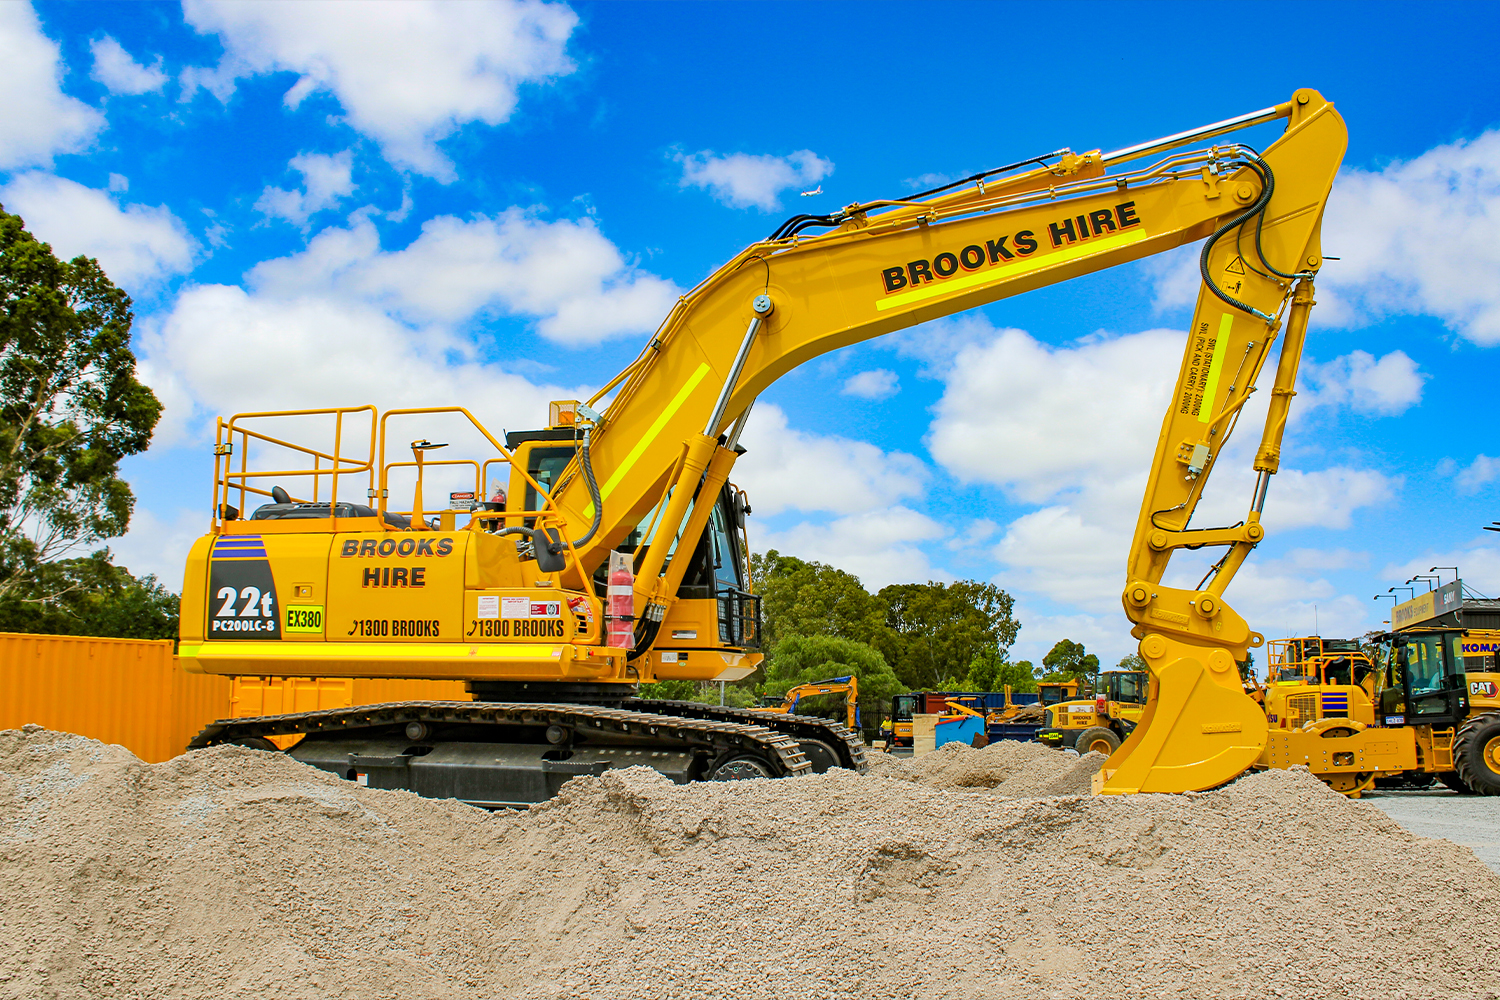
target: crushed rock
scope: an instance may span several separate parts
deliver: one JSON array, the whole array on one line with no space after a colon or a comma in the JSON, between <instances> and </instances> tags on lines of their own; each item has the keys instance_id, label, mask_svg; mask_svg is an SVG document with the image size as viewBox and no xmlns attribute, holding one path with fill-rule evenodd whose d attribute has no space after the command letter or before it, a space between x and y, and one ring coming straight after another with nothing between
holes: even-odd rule
<instances>
[{"instance_id":1,"label":"crushed rock","mask_svg":"<svg viewBox=\"0 0 1500 1000\"><path fill-rule=\"evenodd\" d=\"M1094 798L1070 793L1030 797L1019 790L1084 781L1099 762L1063 754L960 748L911 762L881 761L873 773L678 786L642 767L571 780L559 796L524 813L499 813L355 785L277 754L221 746L150 766L120 748L31 727L0 733L0 998L489 998L712 998L1243 997L1500 997L1500 976L1482 936L1500 908L1500 880L1465 847L1412 836L1374 808L1344 799L1301 770L1257 773L1211 793Z\"/></svg>"},{"instance_id":2,"label":"crushed rock","mask_svg":"<svg viewBox=\"0 0 1500 1000\"><path fill-rule=\"evenodd\" d=\"M1104 754L1090 753L1079 756L1070 751L1060 751L1038 743L1004 740L976 750L958 742L951 742L924 756L904 759L877 753L867 754L872 761L872 772L882 777L910 781L938 788L963 789L986 789L995 794L1010 797L1038 797L1058 795L1087 795L1091 793L1091 779L1108 758Z\"/></svg>"}]
</instances>

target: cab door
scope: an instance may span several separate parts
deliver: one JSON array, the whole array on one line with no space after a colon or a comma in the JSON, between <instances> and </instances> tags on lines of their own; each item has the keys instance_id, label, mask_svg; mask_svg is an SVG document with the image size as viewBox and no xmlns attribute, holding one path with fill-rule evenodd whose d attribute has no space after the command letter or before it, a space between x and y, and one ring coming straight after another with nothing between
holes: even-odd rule
<instances>
[{"instance_id":1,"label":"cab door","mask_svg":"<svg viewBox=\"0 0 1500 1000\"><path fill-rule=\"evenodd\" d=\"M1467 715L1466 685L1457 633L1435 633L1413 638L1397 650L1398 664L1405 652L1403 679L1406 725L1428 725L1440 729L1453 727Z\"/></svg>"}]
</instances>

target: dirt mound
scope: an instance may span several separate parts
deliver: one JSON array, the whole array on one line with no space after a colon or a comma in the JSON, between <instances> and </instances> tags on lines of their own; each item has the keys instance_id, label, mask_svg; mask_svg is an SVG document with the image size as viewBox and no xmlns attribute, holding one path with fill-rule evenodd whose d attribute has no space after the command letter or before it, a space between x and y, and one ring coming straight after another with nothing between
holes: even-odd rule
<instances>
[{"instance_id":1,"label":"dirt mound","mask_svg":"<svg viewBox=\"0 0 1500 1000\"><path fill-rule=\"evenodd\" d=\"M31 729L0 735L0 997L298 998L373 997L975 997L1500 996L1500 974L1478 943L1500 904L1500 880L1462 847L1413 837L1375 810L1335 795L1304 772L1266 772L1203 795L1021 798L997 793L1039 764L982 750L974 767L951 754L939 784L839 771L811 778L679 786L644 768L570 781L559 797L526 813L500 814L353 785L275 754L223 746L153 766L91 740ZM1058 770L1094 764L1054 753Z\"/></svg>"},{"instance_id":2,"label":"dirt mound","mask_svg":"<svg viewBox=\"0 0 1500 1000\"><path fill-rule=\"evenodd\" d=\"M916 758L902 759L871 753L870 758L887 758L875 764L874 773L882 777L904 780L939 788L987 789L996 794L1012 797L1037 797L1057 795L1085 795L1090 793L1092 778L1108 757L1093 752L1082 756L1049 748L1041 744L1006 740L995 742L980 750L956 742L948 743L934 752Z\"/></svg>"}]
</instances>

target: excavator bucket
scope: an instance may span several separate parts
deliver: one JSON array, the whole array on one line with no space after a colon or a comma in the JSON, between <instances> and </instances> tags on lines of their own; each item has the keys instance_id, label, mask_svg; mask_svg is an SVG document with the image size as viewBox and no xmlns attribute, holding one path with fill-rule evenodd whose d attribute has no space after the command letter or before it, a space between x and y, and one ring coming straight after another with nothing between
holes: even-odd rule
<instances>
[{"instance_id":1,"label":"excavator bucket","mask_svg":"<svg viewBox=\"0 0 1500 1000\"><path fill-rule=\"evenodd\" d=\"M1238 668L1230 653L1222 648L1210 649L1151 634L1140 645L1152 678L1147 706L1137 727L1094 777L1094 794L1169 793L1206 790L1223 784L1244 772L1260 755L1267 738L1267 721L1260 707L1245 694Z\"/></svg>"}]
</instances>

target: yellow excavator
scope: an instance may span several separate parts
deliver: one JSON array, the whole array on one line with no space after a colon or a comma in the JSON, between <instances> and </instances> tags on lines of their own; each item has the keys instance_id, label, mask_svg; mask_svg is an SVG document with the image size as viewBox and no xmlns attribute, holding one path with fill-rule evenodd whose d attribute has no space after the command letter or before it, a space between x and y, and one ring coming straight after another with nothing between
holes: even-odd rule
<instances>
[{"instance_id":1,"label":"yellow excavator","mask_svg":"<svg viewBox=\"0 0 1500 1000\"><path fill-rule=\"evenodd\" d=\"M850 675L792 686L781 698L768 697L766 702L751 711L774 713L785 716L796 716L798 706L803 698L842 693L845 697L846 728L851 732L859 733L860 715L858 704L858 677ZM814 771L820 773L832 766L840 766L836 748L806 736L798 742L812 765Z\"/></svg>"},{"instance_id":2,"label":"yellow excavator","mask_svg":"<svg viewBox=\"0 0 1500 1000\"><path fill-rule=\"evenodd\" d=\"M1266 717L1241 688L1236 662L1263 641L1225 601L1225 588L1264 533L1259 518L1275 471L1320 264L1320 219L1348 140L1342 118L1319 92L1300 89L1285 103L1112 152L1057 150L917 194L851 204L829 215L795 215L686 293L636 359L587 401L553 403L546 428L498 437L462 406L377 411L374 406L239 414L218 424L210 532L190 550L182 602L180 655L188 669L224 675L462 679L475 701L406 703L214 722L193 745L300 736L290 755L358 781L494 806L546 799L569 776L646 763L678 781L792 775L812 769L799 740L828 743L844 767L865 768L862 743L838 723L635 697L638 684L666 679L739 680L761 662L758 600L748 589L743 540L747 498L728 481L753 402L783 373L825 352L1201 240L1201 287L1137 521L1122 599L1151 677L1148 704L1138 725L1100 773L1097 792L1116 793L1209 789L1238 775L1262 753ZM1188 521L1278 338L1281 344L1246 517L1230 527L1192 528ZM1227 550L1197 589L1162 584L1173 552L1207 547ZM1263 153L1230 136L1279 119L1285 130ZM423 485L461 475L446 510L428 510ZM476 444L470 454L439 451L454 425Z\"/></svg>"}]
</instances>

